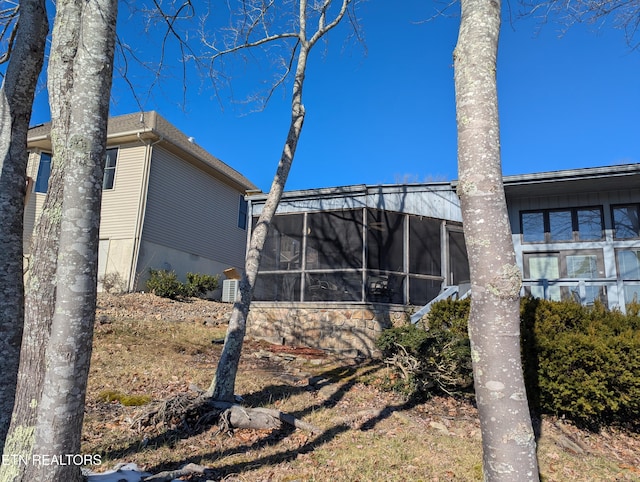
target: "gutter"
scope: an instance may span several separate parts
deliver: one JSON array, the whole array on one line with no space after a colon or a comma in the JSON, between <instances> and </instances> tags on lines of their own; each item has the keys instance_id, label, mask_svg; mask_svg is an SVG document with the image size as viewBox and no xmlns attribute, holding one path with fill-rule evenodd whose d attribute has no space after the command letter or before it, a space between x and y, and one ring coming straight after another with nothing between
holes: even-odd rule
<instances>
[{"instance_id":1,"label":"gutter","mask_svg":"<svg viewBox=\"0 0 640 482\"><path fill-rule=\"evenodd\" d=\"M140 195L137 213L135 232L133 242L132 258L128 286L128 291L135 291L137 283L137 269L139 260L141 240L147 202L152 152L152 147L165 139L159 135L157 140L153 142L146 142L142 137L142 133L147 132L152 132L152 129L136 133L139 141L145 145L145 155L144 160L142 181L140 187Z\"/></svg>"}]
</instances>

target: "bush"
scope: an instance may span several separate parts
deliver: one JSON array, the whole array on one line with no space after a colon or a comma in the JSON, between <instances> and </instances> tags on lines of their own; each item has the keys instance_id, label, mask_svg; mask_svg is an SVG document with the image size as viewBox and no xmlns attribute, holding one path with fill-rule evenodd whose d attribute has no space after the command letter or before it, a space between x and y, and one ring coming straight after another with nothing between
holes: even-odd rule
<instances>
[{"instance_id":1,"label":"bush","mask_svg":"<svg viewBox=\"0 0 640 482\"><path fill-rule=\"evenodd\" d=\"M452 304L456 302L444 301L434 306L436 316L430 313L428 330L414 325L407 325L385 330L377 341L377 345L386 357L387 363L397 369L399 377L394 378L391 388L406 394L421 397L432 391L459 394L466 393L472 385L472 372L469 342L466 329L466 320L469 304Z\"/></svg>"},{"instance_id":2,"label":"bush","mask_svg":"<svg viewBox=\"0 0 640 482\"><path fill-rule=\"evenodd\" d=\"M218 275L213 275L194 273L187 273L187 280L186 291L188 296L201 297L210 291L214 290L218 287L219 279Z\"/></svg>"},{"instance_id":3,"label":"bush","mask_svg":"<svg viewBox=\"0 0 640 482\"><path fill-rule=\"evenodd\" d=\"M159 270L149 269L150 277L147 283L147 290L158 296L172 299L176 299L187 295L186 286L181 282L178 279L175 271Z\"/></svg>"},{"instance_id":4,"label":"bush","mask_svg":"<svg viewBox=\"0 0 640 482\"><path fill-rule=\"evenodd\" d=\"M158 296L173 299L185 297L201 297L209 291L217 289L219 276L213 275L194 273L187 273L187 283L185 284L179 281L175 271L159 270L150 269L150 278L147 282L147 290Z\"/></svg>"},{"instance_id":5,"label":"bush","mask_svg":"<svg viewBox=\"0 0 640 482\"><path fill-rule=\"evenodd\" d=\"M600 424L619 423L637 424L640 420L640 318L632 310L627 316L617 311L609 311L600 304L588 308L573 302L553 302L541 300L525 299L522 304L522 325L525 378L532 408L537 411L566 417L581 425L597 428Z\"/></svg>"},{"instance_id":6,"label":"bush","mask_svg":"<svg viewBox=\"0 0 640 482\"><path fill-rule=\"evenodd\" d=\"M640 421L640 318L638 309L631 309L626 316L618 311L608 311L601 303L587 308L571 301L556 302L527 298L521 303L521 336L523 363L530 407L536 412L566 417L580 425L595 428L604 423L625 423L637 426ZM416 395L437 391L462 393L471 385L472 375L467 326L470 302L445 300L434 304L428 318L428 330L411 325L386 330L379 339L378 346L398 372L393 388Z\"/></svg>"},{"instance_id":7,"label":"bush","mask_svg":"<svg viewBox=\"0 0 640 482\"><path fill-rule=\"evenodd\" d=\"M125 289L125 285L124 281L122 277L119 273L115 272L110 272L101 277L99 281L102 283L103 290L111 294L119 294L123 293Z\"/></svg>"}]
</instances>

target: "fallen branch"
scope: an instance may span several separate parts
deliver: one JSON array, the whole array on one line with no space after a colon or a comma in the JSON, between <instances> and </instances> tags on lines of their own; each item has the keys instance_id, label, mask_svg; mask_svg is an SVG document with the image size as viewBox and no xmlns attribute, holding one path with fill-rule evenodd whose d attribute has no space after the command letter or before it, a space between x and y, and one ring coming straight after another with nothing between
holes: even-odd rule
<instances>
[{"instance_id":1,"label":"fallen branch","mask_svg":"<svg viewBox=\"0 0 640 482\"><path fill-rule=\"evenodd\" d=\"M281 427L282 423L316 434L321 432L321 429L313 425L303 421L289 414L277 410L260 407L254 408L248 408L233 404L220 415L227 417L228 425L232 428L267 429L276 429Z\"/></svg>"},{"instance_id":2,"label":"fallen branch","mask_svg":"<svg viewBox=\"0 0 640 482\"><path fill-rule=\"evenodd\" d=\"M186 465L182 468L177 470L169 471L165 471L142 479L143 482L170 482L176 478L188 475L197 474L204 474L206 467L192 463Z\"/></svg>"}]
</instances>

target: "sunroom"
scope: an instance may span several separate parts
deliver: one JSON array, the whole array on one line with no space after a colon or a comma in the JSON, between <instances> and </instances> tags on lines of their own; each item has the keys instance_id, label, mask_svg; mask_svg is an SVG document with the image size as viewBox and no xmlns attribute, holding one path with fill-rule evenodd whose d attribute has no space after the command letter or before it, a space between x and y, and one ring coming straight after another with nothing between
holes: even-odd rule
<instances>
[{"instance_id":1,"label":"sunroom","mask_svg":"<svg viewBox=\"0 0 640 482\"><path fill-rule=\"evenodd\" d=\"M445 287L469 282L469 272L458 198L449 182L406 185L356 186L288 192L284 195L272 224L263 254L255 291L250 325L258 327L263 337L266 329L279 342L301 342L300 337L322 336L328 344L333 336L338 349L349 344L342 341L355 338L370 351L377 333L397 319L404 319L408 305L422 306L435 298ZM248 197L254 226L267 196L261 194Z\"/></svg>"}]
</instances>

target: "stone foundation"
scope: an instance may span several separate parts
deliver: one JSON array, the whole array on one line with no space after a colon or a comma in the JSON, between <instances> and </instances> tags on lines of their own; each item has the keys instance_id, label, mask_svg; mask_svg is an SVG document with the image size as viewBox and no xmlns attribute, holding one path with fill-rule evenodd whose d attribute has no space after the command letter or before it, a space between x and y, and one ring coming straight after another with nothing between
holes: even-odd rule
<instances>
[{"instance_id":1,"label":"stone foundation","mask_svg":"<svg viewBox=\"0 0 640 482\"><path fill-rule=\"evenodd\" d=\"M380 354L375 345L375 341L384 329L406 323L408 318L404 306L342 304L334 306L312 303L275 303L253 302L247 324L247 334L254 338L263 339L273 343L297 346L307 346L331 351L350 356L378 357Z\"/></svg>"}]
</instances>

